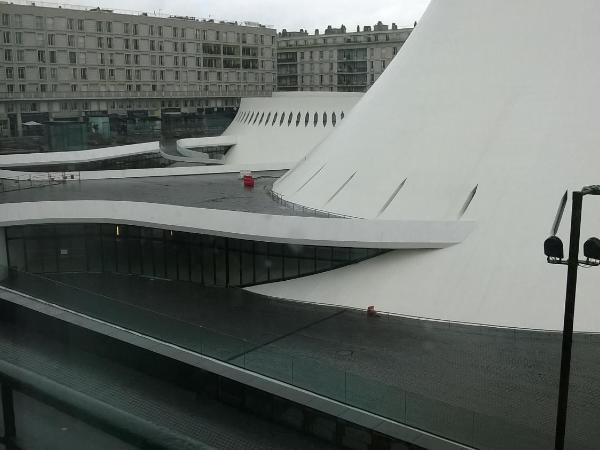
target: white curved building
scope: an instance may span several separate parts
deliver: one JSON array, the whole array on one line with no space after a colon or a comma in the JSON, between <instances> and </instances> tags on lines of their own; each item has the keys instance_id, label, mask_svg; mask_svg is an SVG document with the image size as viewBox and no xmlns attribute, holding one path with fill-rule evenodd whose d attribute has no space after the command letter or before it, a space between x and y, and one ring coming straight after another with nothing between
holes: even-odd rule
<instances>
[{"instance_id":1,"label":"white curved building","mask_svg":"<svg viewBox=\"0 0 600 450\"><path fill-rule=\"evenodd\" d=\"M553 1L434 0L414 33L382 77L355 107L351 116L273 189L289 202L334 213L379 220L433 220L468 219L476 222L475 232L463 243L440 251L394 252L339 271L254 289L259 292L296 299L364 307L372 303L384 310L427 318L526 328L561 329L566 271L546 264L542 249L563 192L598 182L600 131L594 120L600 115L600 92L595 75L600 71L600 57L595 49L600 35L597 24L600 7L592 0ZM600 317L595 297L600 284L597 272L589 271L580 275L576 320L577 330L600 331ZM582 239L598 234L600 209L592 199L584 211ZM547 35L561 23L562 38L549 44ZM569 226L565 218L559 233L565 243Z\"/></svg>"},{"instance_id":2,"label":"white curved building","mask_svg":"<svg viewBox=\"0 0 600 450\"><path fill-rule=\"evenodd\" d=\"M178 140L178 152L192 159L201 160L192 156L204 153L212 147L226 147L227 151L223 159L212 163L231 164L249 163L254 164L272 163L293 165L307 155L312 149L323 141L339 125L363 94L359 93L317 92L288 92L275 94L269 98L243 98L240 107L234 120L219 138L191 138Z\"/></svg>"}]
</instances>

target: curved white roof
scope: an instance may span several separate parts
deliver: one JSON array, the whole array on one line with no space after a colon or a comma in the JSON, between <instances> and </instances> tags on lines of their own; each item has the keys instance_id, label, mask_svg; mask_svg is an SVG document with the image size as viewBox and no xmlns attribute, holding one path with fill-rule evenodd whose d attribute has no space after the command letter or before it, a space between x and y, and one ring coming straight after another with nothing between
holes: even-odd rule
<instances>
[{"instance_id":1,"label":"curved white roof","mask_svg":"<svg viewBox=\"0 0 600 450\"><path fill-rule=\"evenodd\" d=\"M72 200L68 201L47 201L0 204L0 227L18 225L56 223L119 223L238 238L292 244L384 249L440 249L462 242L473 228L473 224L466 222L409 222L352 220L337 218L323 218L300 216L274 215L237 211L210 209L153 203L103 200Z\"/></svg>"},{"instance_id":2,"label":"curved white roof","mask_svg":"<svg viewBox=\"0 0 600 450\"><path fill-rule=\"evenodd\" d=\"M542 244L548 234L563 192L600 182L600 128L597 123L600 112L600 54L596 49L600 38L600 3L596 0L453 0L433 0L422 20L394 61L341 125L299 165L275 185L275 191L290 201L321 210L365 218L425 220L457 219L478 186L464 217L478 222L475 230L464 243L437 252L392 253L351 267L303 279L256 288L259 292L298 299L357 306L375 305L381 309L421 317L531 328L562 329L566 269L546 264ZM580 274L575 325L577 330L600 331L599 272L591 269ZM591 197L584 206L582 239L600 234L600 203ZM567 244L569 220L565 219L559 233Z\"/></svg>"},{"instance_id":3,"label":"curved white roof","mask_svg":"<svg viewBox=\"0 0 600 450\"><path fill-rule=\"evenodd\" d=\"M235 136L237 142L225 156L225 164L279 162L296 163L340 125L342 121L342 116L347 117L349 112L363 94L359 93L317 92L290 92L288 93L275 93L269 98L243 98L235 119L223 134L223 136Z\"/></svg>"}]
</instances>

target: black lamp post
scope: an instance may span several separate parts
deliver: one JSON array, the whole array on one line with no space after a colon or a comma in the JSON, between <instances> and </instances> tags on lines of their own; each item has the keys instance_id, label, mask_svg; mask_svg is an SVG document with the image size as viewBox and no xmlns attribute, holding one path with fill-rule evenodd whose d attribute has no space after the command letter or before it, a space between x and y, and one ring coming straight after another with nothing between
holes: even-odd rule
<instances>
[{"instance_id":1,"label":"black lamp post","mask_svg":"<svg viewBox=\"0 0 600 450\"><path fill-rule=\"evenodd\" d=\"M568 260L564 260L562 241L556 236L566 201L566 193L562 200L552 231L553 235L544 242L544 249L548 262L552 264L566 264L568 268L562 341L561 364L555 438L555 450L564 450L567 412L573 330L577 277L577 272L579 265L590 266L600 266L600 240L592 237L585 242L584 249L585 260L579 260L580 231L581 227L582 199L584 195L600 195L600 186L590 186L572 193L572 210L570 236L569 253Z\"/></svg>"}]
</instances>

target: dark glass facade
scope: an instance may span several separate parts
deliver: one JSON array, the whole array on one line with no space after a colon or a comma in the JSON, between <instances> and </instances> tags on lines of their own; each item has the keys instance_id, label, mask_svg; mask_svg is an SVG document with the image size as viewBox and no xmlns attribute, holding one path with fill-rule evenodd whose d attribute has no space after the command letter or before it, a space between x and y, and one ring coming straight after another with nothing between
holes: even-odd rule
<instances>
[{"instance_id":1,"label":"dark glass facade","mask_svg":"<svg viewBox=\"0 0 600 450\"><path fill-rule=\"evenodd\" d=\"M126 225L102 224L53 224L12 227L6 229L9 265L19 270L36 273L85 272L110 272L192 282L207 286L226 287L239 287L289 279L334 269L380 254L383 250L281 244L237 239Z\"/></svg>"}]
</instances>

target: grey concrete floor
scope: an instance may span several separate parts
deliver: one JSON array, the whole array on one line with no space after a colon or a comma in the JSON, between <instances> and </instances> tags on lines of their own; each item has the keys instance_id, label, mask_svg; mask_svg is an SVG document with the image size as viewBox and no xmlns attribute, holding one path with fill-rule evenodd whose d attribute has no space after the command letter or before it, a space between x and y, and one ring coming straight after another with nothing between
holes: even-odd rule
<instances>
[{"instance_id":1,"label":"grey concrete floor","mask_svg":"<svg viewBox=\"0 0 600 450\"><path fill-rule=\"evenodd\" d=\"M166 204L213 209L224 209L265 214L286 215L301 215L314 216L312 212L304 212L298 208L294 210L273 200L266 190L283 172L267 172L263 173L255 173L255 188L245 188L238 174L219 174L161 177L137 178L77 181L0 193L0 203L7 203L41 201L92 200L121 200Z\"/></svg>"},{"instance_id":2,"label":"grey concrete floor","mask_svg":"<svg viewBox=\"0 0 600 450\"><path fill-rule=\"evenodd\" d=\"M401 422L480 448L498 449L513 448L535 449L552 448L560 361L561 336L557 333L494 329L386 316L370 318L363 312L269 298L239 290L201 287L190 283L156 280L124 275L61 274L52 276L52 280L25 276L3 283L12 287L73 309L229 362ZM597 448L600 437L600 336L579 335L575 337L568 429L569 448Z\"/></svg>"}]
</instances>

